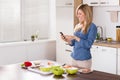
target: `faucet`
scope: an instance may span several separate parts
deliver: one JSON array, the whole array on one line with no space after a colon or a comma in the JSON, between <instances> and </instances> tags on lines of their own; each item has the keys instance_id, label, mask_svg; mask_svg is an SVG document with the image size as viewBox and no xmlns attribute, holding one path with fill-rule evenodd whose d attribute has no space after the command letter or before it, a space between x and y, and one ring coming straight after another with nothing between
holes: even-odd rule
<instances>
[{"instance_id":1,"label":"faucet","mask_svg":"<svg viewBox=\"0 0 120 80\"><path fill-rule=\"evenodd\" d=\"M103 30L102 26L97 26L97 33L101 34L100 35L100 36L99 40L103 40ZM100 31L100 32L99 33L99 31Z\"/></svg>"}]
</instances>

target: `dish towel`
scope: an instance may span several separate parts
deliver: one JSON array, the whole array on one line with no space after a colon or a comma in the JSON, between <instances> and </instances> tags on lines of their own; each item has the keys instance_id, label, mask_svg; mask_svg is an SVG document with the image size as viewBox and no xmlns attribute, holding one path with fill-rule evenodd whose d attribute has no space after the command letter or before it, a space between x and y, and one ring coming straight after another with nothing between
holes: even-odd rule
<instances>
[{"instance_id":1,"label":"dish towel","mask_svg":"<svg viewBox=\"0 0 120 80\"><path fill-rule=\"evenodd\" d=\"M110 12L111 18L111 22L118 22L118 11L112 11Z\"/></svg>"}]
</instances>

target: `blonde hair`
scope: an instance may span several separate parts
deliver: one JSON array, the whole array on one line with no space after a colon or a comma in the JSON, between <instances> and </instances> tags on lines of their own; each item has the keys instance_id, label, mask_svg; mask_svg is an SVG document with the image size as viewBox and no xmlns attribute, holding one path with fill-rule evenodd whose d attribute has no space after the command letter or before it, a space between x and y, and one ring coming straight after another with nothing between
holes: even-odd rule
<instances>
[{"instance_id":1,"label":"blonde hair","mask_svg":"<svg viewBox=\"0 0 120 80\"><path fill-rule=\"evenodd\" d=\"M83 26L85 26L85 30L83 32L86 34L89 27L92 22L93 14L91 9L90 6L89 6L86 4L82 4L78 6L76 10L76 16L78 14L78 10L82 10L86 17L86 24ZM83 24L82 22L81 24Z\"/></svg>"}]
</instances>

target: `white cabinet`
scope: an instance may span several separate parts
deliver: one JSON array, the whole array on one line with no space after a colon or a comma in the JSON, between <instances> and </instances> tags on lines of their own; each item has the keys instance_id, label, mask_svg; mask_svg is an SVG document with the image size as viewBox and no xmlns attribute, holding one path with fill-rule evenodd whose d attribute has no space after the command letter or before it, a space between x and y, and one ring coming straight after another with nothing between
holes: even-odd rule
<instances>
[{"instance_id":1,"label":"white cabinet","mask_svg":"<svg viewBox=\"0 0 120 80\"><path fill-rule=\"evenodd\" d=\"M31 61L35 60L44 59L55 60L56 54L55 56L56 50L55 52L56 48L56 42L55 41L51 41L49 42L37 43L33 43L26 45L26 50L27 60Z\"/></svg>"},{"instance_id":2,"label":"white cabinet","mask_svg":"<svg viewBox=\"0 0 120 80\"><path fill-rule=\"evenodd\" d=\"M119 0L100 0L100 6L119 6Z\"/></svg>"},{"instance_id":3,"label":"white cabinet","mask_svg":"<svg viewBox=\"0 0 120 80\"><path fill-rule=\"evenodd\" d=\"M74 4L74 0L56 0L56 6L73 6Z\"/></svg>"},{"instance_id":4,"label":"white cabinet","mask_svg":"<svg viewBox=\"0 0 120 80\"><path fill-rule=\"evenodd\" d=\"M0 65L4 65L13 64L25 61L27 60L26 54L25 50L26 52L25 46L17 46L17 47L13 45L14 46L6 46L0 47L1 56L0 57Z\"/></svg>"},{"instance_id":5,"label":"white cabinet","mask_svg":"<svg viewBox=\"0 0 120 80\"><path fill-rule=\"evenodd\" d=\"M91 6L99 6L100 4L100 0L83 0L83 4L87 4Z\"/></svg>"},{"instance_id":6,"label":"white cabinet","mask_svg":"<svg viewBox=\"0 0 120 80\"><path fill-rule=\"evenodd\" d=\"M99 46L95 46L95 47L91 49L91 53L93 58L93 67L91 67L95 70L106 72L114 74L116 74L116 63L117 65L116 60L117 55L116 50L118 49L114 48Z\"/></svg>"},{"instance_id":7,"label":"white cabinet","mask_svg":"<svg viewBox=\"0 0 120 80\"><path fill-rule=\"evenodd\" d=\"M65 61L63 61L67 64L72 64L72 57L70 55L72 51L72 47L68 45L65 45L64 55Z\"/></svg>"},{"instance_id":8,"label":"white cabinet","mask_svg":"<svg viewBox=\"0 0 120 80\"><path fill-rule=\"evenodd\" d=\"M120 74L120 48L118 48L118 62L117 69L118 67L117 72L119 76Z\"/></svg>"},{"instance_id":9,"label":"white cabinet","mask_svg":"<svg viewBox=\"0 0 120 80\"><path fill-rule=\"evenodd\" d=\"M56 29L57 27L56 33L57 31L57 46L56 44L57 48L57 52L56 56L57 62L62 63L62 64L71 62L71 61L70 57L71 59L70 54L72 52L67 52L64 50L68 49L69 50L70 49L71 51L71 47L65 44L66 43L62 40L61 40L59 32L63 32L64 34L71 35L73 34L73 16L74 18L73 11L73 7L63 7L65 8L61 7L57 7L56 12L56 27L57 25Z\"/></svg>"},{"instance_id":10,"label":"white cabinet","mask_svg":"<svg viewBox=\"0 0 120 80\"><path fill-rule=\"evenodd\" d=\"M87 4L91 6L119 6L119 0L83 0L83 4Z\"/></svg>"},{"instance_id":11,"label":"white cabinet","mask_svg":"<svg viewBox=\"0 0 120 80\"><path fill-rule=\"evenodd\" d=\"M55 60L56 58L56 41L54 40L47 40L49 41L45 40L47 41L41 40L43 41L38 41L30 42L32 41L21 42L7 43L3 43L3 46L1 42L0 47L0 55L1 53L0 58L0 65L5 65L18 63L26 61L38 60L43 59Z\"/></svg>"}]
</instances>

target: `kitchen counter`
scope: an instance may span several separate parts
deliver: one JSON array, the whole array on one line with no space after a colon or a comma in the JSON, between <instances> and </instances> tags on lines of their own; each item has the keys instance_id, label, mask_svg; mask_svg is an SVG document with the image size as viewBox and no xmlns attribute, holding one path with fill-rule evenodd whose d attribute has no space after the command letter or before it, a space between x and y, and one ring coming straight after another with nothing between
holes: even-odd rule
<instances>
[{"instance_id":1,"label":"kitchen counter","mask_svg":"<svg viewBox=\"0 0 120 80\"><path fill-rule=\"evenodd\" d=\"M110 74L98 71L94 71L90 73L86 74L76 73L78 74L72 75L64 74L61 76L54 76L53 74L45 75L40 74L29 71L25 69L22 69L20 66L20 64L12 64L14 65L0 66L0 80L120 80L120 75L118 75Z\"/></svg>"},{"instance_id":2,"label":"kitchen counter","mask_svg":"<svg viewBox=\"0 0 120 80\"><path fill-rule=\"evenodd\" d=\"M94 45L103 46L107 47L120 48L120 42L112 41L113 42L101 41L97 41L99 42L94 42Z\"/></svg>"}]
</instances>

